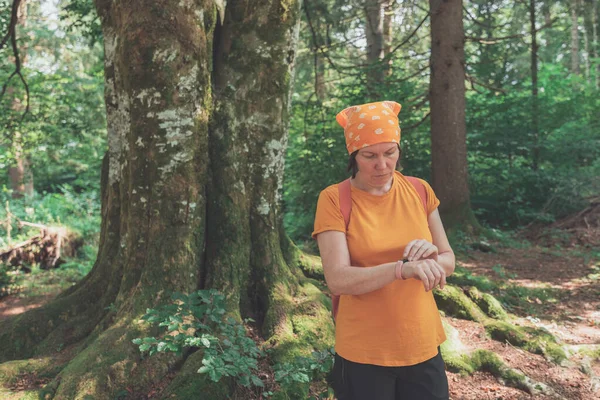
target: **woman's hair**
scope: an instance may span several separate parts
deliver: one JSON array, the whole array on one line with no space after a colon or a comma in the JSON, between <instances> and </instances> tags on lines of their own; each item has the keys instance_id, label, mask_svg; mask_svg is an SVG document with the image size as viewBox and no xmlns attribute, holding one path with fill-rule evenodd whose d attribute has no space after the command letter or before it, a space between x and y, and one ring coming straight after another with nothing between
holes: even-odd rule
<instances>
[{"instance_id":1,"label":"woman's hair","mask_svg":"<svg viewBox=\"0 0 600 400\"><path fill-rule=\"evenodd\" d=\"M356 157L358 153L359 149L350 154L348 165L347 167L347 171L352 173L352 178L354 179L355 178L358 171L358 166L356 161ZM402 150L400 146L401 145L398 145L399 153L400 153L396 164L396 169L399 169L401 166L400 159L401 161Z\"/></svg>"}]
</instances>

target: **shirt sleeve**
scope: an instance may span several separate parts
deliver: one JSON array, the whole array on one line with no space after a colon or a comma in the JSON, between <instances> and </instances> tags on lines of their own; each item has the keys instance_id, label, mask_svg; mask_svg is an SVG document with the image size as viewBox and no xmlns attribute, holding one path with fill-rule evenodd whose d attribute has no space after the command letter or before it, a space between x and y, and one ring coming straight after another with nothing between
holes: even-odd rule
<instances>
[{"instance_id":1,"label":"shirt sleeve","mask_svg":"<svg viewBox=\"0 0 600 400\"><path fill-rule=\"evenodd\" d=\"M337 186L331 186L320 193L317 205L314 226L314 231L311 233L314 240L318 234L327 231L337 231L346 232L346 225L340 209L339 200L339 194Z\"/></svg>"},{"instance_id":2,"label":"shirt sleeve","mask_svg":"<svg viewBox=\"0 0 600 400\"><path fill-rule=\"evenodd\" d=\"M429 215L439 206L440 202L440 201L435 194L435 193L431 187L425 180L419 179L422 182L426 192L427 196L427 215Z\"/></svg>"}]
</instances>

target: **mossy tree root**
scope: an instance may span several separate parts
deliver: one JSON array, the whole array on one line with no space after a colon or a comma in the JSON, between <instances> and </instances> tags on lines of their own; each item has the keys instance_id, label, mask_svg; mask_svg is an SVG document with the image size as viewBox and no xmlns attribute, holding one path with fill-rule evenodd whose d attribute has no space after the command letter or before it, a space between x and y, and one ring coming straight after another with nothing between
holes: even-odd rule
<instances>
[{"instance_id":1,"label":"mossy tree root","mask_svg":"<svg viewBox=\"0 0 600 400\"><path fill-rule=\"evenodd\" d=\"M298 248L283 230L281 232L282 251L287 263L291 265L298 265L299 270L303 272L304 276L318 280L323 281L325 280L322 264L320 257L311 255L304 252Z\"/></svg>"},{"instance_id":2,"label":"mossy tree root","mask_svg":"<svg viewBox=\"0 0 600 400\"><path fill-rule=\"evenodd\" d=\"M434 292L439 309L449 315L462 319L470 320L481 323L492 339L502 342L506 342L535 354L543 355L549 360L558 364L564 363L568 358L567 354L554 335L542 328L519 327L509 322L508 315L500 304L493 296L479 292L476 288L468 288L469 297L459 288L448 284L443 290L438 290Z\"/></svg>"},{"instance_id":3,"label":"mossy tree root","mask_svg":"<svg viewBox=\"0 0 600 400\"><path fill-rule=\"evenodd\" d=\"M506 311L500 302L492 295L488 293L483 293L473 286L468 289L467 292L468 297L475 302L475 303L485 314L494 319L501 320L508 320L508 315Z\"/></svg>"},{"instance_id":4,"label":"mossy tree root","mask_svg":"<svg viewBox=\"0 0 600 400\"><path fill-rule=\"evenodd\" d=\"M466 353L466 347L459 339L458 331L444 320L444 328L446 332L447 338L446 342L442 344L441 349L446 366L449 371L466 375L470 375L476 371L482 371L489 372L500 380L503 384L520 389L530 394L542 394L549 395L553 394L553 390L545 384L534 381L521 372L506 365L502 359L496 354L487 350L477 350L469 354Z\"/></svg>"},{"instance_id":5,"label":"mossy tree root","mask_svg":"<svg viewBox=\"0 0 600 400\"><path fill-rule=\"evenodd\" d=\"M58 400L76 400L90 398L114 398L131 391L135 393L146 393L153 384L161 379L179 362L180 358L172 354L161 354L145 358L131 341L135 338L151 335L151 328L137 318L123 318L115 323L109 328L97 336L86 348L79 352L41 392L42 398L48 398Z\"/></svg>"}]
</instances>

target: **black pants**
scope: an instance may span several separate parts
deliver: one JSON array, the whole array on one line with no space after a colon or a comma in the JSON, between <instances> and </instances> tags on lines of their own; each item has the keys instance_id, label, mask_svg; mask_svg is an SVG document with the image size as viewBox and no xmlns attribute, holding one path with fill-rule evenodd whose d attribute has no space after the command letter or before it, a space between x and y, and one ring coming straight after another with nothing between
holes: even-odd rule
<instances>
[{"instance_id":1,"label":"black pants","mask_svg":"<svg viewBox=\"0 0 600 400\"><path fill-rule=\"evenodd\" d=\"M448 383L444 363L438 348L438 354L431 359L415 365L402 367L387 367L368 364L360 364L349 361L336 354L331 383L337 399L342 400L449 400Z\"/></svg>"}]
</instances>

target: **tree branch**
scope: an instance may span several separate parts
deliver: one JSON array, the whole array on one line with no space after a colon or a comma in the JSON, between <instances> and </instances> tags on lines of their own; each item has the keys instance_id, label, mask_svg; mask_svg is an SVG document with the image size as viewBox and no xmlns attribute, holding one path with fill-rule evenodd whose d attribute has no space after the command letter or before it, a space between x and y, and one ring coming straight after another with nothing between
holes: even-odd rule
<instances>
[{"instance_id":1,"label":"tree branch","mask_svg":"<svg viewBox=\"0 0 600 400\"><path fill-rule=\"evenodd\" d=\"M532 32L527 33L519 34L501 37L495 37L485 38L477 37L465 36L465 39L478 42L484 44L496 44L501 41L511 39L519 38L529 36ZM536 33L554 24L559 18L557 17L545 24L535 30Z\"/></svg>"},{"instance_id":2,"label":"tree branch","mask_svg":"<svg viewBox=\"0 0 600 400\"><path fill-rule=\"evenodd\" d=\"M465 78L472 84L473 90L476 90L474 86L474 84L476 84L483 87L493 91L498 91L504 94L508 93L503 89L491 86L483 83L477 80L473 77L468 74L465 74Z\"/></svg>"},{"instance_id":3,"label":"tree branch","mask_svg":"<svg viewBox=\"0 0 600 400\"><path fill-rule=\"evenodd\" d=\"M16 27L18 20L18 11L21 1L22 0L13 0L11 12L11 18L7 32L0 43L0 51L10 38L14 58L15 60L15 69L4 84L0 93L0 100L1 100L10 82L15 75L18 75L25 88L26 94L26 108L21 118L21 123L29 111L30 107L29 92L29 87L22 74L21 69L21 64L16 39Z\"/></svg>"},{"instance_id":4,"label":"tree branch","mask_svg":"<svg viewBox=\"0 0 600 400\"><path fill-rule=\"evenodd\" d=\"M405 132L410 130L415 129L423 123L429 118L430 114L430 112L428 112L420 121L413 125L408 127L407 127L401 129Z\"/></svg>"},{"instance_id":5,"label":"tree branch","mask_svg":"<svg viewBox=\"0 0 600 400\"><path fill-rule=\"evenodd\" d=\"M385 55L384 60L389 60L391 54L392 54L407 43L414 36L424 23L429 17L429 13L428 12L418 25L408 37L399 44L392 49L389 53Z\"/></svg>"}]
</instances>

